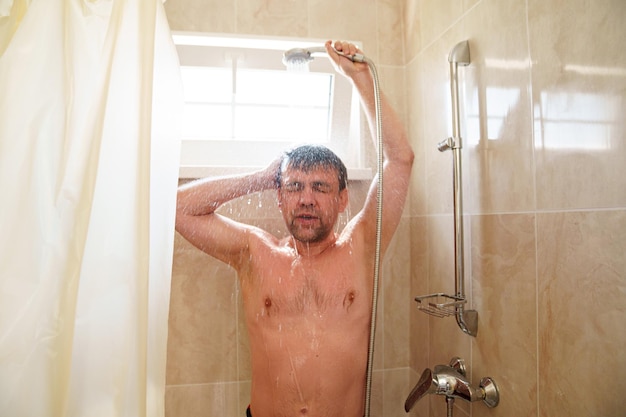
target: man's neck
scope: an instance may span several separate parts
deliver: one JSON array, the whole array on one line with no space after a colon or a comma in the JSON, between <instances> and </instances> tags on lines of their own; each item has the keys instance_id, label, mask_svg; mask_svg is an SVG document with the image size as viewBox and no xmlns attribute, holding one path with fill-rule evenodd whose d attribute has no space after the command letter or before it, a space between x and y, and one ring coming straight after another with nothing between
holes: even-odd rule
<instances>
[{"instance_id":1,"label":"man's neck","mask_svg":"<svg viewBox=\"0 0 626 417\"><path fill-rule=\"evenodd\" d=\"M291 246L295 249L298 255L302 257L313 257L317 256L321 254L331 247L334 246L337 240L337 236L333 233L328 236L328 237L321 241L317 242L303 242L291 237L289 244Z\"/></svg>"}]
</instances>

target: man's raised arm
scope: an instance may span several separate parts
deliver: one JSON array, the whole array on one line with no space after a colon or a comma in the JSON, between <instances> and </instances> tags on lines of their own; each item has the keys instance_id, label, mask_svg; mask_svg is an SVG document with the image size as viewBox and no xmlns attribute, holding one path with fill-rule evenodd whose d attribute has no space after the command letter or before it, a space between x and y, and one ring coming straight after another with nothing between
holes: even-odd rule
<instances>
[{"instance_id":1,"label":"man's raised arm","mask_svg":"<svg viewBox=\"0 0 626 417\"><path fill-rule=\"evenodd\" d=\"M382 128L384 163L383 180L383 248L388 245L400 221L406 198L414 156L404 126L382 92L380 92L381 102ZM363 108L369 124L372 135L376 135L375 99L373 79L368 63L355 63L334 53L327 41L327 50L339 71L349 78L359 94ZM375 227L377 192L377 180L372 183L364 208L359 215L369 231ZM353 44L345 42L335 42L335 48L346 55L363 54Z\"/></svg>"}]
</instances>

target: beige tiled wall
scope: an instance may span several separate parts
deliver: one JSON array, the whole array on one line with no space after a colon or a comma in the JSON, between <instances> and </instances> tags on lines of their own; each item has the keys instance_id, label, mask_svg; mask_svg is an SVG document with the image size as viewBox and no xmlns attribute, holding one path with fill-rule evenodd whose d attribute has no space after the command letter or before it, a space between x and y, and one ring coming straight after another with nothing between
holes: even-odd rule
<instances>
[{"instance_id":1,"label":"beige tiled wall","mask_svg":"<svg viewBox=\"0 0 626 417\"><path fill-rule=\"evenodd\" d=\"M453 319L436 319L411 310L411 386L425 368L448 362L453 355L465 358L474 385L484 376L492 376L500 386L501 404L492 411L480 402L471 404L456 402L455 416L624 416L626 399L621 393L626 389L626 326L626 142L626 54L619 53L626 40L626 2L618 0L596 2L543 0L406 0L404 24L415 32L405 32L407 64L409 130L420 162L412 186L412 290L414 294L453 290L451 154L438 152L434 144L451 134L447 53L459 40L470 40L472 65L459 70L461 80L465 223L466 287L472 307L479 312L478 337L463 336ZM446 408L444 397L433 396L415 406L414 416L445 416ZM610 379L607 390L600 381Z\"/></svg>"},{"instance_id":2,"label":"beige tiled wall","mask_svg":"<svg viewBox=\"0 0 626 417\"><path fill-rule=\"evenodd\" d=\"M384 264L376 343L372 416L403 417L403 402L422 370L461 356L466 360L471 381L475 384L484 376L494 377L501 391L501 404L491 411L481 403L468 404L456 401L455 416L623 416L626 409L626 365L624 321L626 314L626 54L620 53L626 43L626 3L622 0L585 1L529 0L291 0L167 0L166 7L171 27L176 30L360 40L367 54L377 62L385 90L407 122L416 158L411 186L411 202ZM166 400L167 416L239 416L247 404L249 372L245 331L237 318L241 309L233 272L177 239L172 293ZM417 311L413 296L454 289L451 153L438 153L435 144L451 134L447 54L455 43L466 38L470 40L472 65L461 69L465 223L466 290L472 308L479 312L479 332L476 339L462 334L453 318L437 319ZM283 232L275 211L242 210L259 205L256 200L228 208L229 212L242 213L244 220ZM432 396L416 404L412 416L445 416L445 398ZM364 192L362 185L351 193L357 207ZM263 208L273 198L264 195Z\"/></svg>"}]
</instances>

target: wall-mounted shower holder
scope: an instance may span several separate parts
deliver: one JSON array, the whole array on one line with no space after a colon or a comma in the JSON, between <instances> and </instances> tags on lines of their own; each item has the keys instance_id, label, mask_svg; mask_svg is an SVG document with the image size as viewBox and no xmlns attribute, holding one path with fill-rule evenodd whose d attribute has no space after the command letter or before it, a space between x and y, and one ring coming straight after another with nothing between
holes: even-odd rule
<instances>
[{"instance_id":1,"label":"wall-mounted shower holder","mask_svg":"<svg viewBox=\"0 0 626 417\"><path fill-rule=\"evenodd\" d=\"M462 170L461 158L462 140L460 133L459 93L458 82L458 65L466 66L470 64L470 57L469 42L466 40L459 43L452 48L448 57L450 68L450 78L452 113L452 136L438 143L437 147L440 152L451 150L453 155L454 220L455 284L455 295L449 295L442 293L438 293L415 297L419 309L431 315L438 317L456 316L457 323L463 332L476 337L478 329L478 312L473 310L465 310L466 301L464 280L463 217L462 180L461 176Z\"/></svg>"}]
</instances>

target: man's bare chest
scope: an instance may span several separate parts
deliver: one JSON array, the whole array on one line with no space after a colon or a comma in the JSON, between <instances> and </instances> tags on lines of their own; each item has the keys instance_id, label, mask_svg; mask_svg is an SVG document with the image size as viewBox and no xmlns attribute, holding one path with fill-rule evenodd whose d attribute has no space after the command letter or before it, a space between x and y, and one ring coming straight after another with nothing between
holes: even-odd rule
<instances>
[{"instance_id":1,"label":"man's bare chest","mask_svg":"<svg viewBox=\"0 0 626 417\"><path fill-rule=\"evenodd\" d=\"M251 275L243 289L244 300L255 313L264 316L315 316L340 317L355 309L366 308L371 298L371 289L365 276L366 271L356 260L331 257L316 260L285 257L277 257L267 264L256 265L249 271Z\"/></svg>"}]
</instances>

